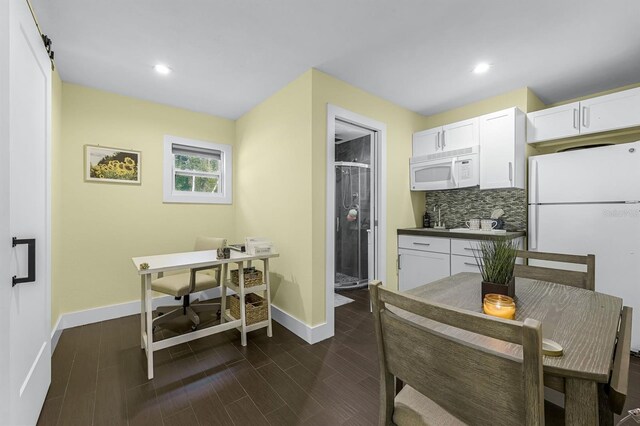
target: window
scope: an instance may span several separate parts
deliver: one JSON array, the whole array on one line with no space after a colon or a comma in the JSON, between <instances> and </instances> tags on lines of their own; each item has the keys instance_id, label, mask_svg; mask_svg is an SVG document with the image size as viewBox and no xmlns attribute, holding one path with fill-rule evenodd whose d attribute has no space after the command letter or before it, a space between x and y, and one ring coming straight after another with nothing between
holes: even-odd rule
<instances>
[{"instance_id":1,"label":"window","mask_svg":"<svg viewBox=\"0 0 640 426\"><path fill-rule=\"evenodd\" d=\"M223 144L193 140L171 136L165 136L164 143L164 202L177 203L210 203L231 204L231 179L232 173L231 146Z\"/></svg>"}]
</instances>

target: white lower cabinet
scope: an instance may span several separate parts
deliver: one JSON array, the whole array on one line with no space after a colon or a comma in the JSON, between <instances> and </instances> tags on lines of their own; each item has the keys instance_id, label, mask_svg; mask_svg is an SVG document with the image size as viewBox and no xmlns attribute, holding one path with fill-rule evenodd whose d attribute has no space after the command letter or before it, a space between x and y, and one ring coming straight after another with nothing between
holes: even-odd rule
<instances>
[{"instance_id":1,"label":"white lower cabinet","mask_svg":"<svg viewBox=\"0 0 640 426\"><path fill-rule=\"evenodd\" d=\"M405 249L400 248L399 251L398 265L399 275L399 290L404 291L447 277L451 275L450 266L450 254L446 254L433 252Z\"/></svg>"},{"instance_id":2,"label":"white lower cabinet","mask_svg":"<svg viewBox=\"0 0 640 426\"><path fill-rule=\"evenodd\" d=\"M480 273L473 253L478 249L480 240L476 240L407 235L399 235L398 240L399 253L398 260L398 275L399 291L405 291L453 275L464 272ZM518 247L522 250L524 238L517 238Z\"/></svg>"},{"instance_id":3,"label":"white lower cabinet","mask_svg":"<svg viewBox=\"0 0 640 426\"><path fill-rule=\"evenodd\" d=\"M473 272L478 273L479 271L475 258L466 256L452 255L451 258L451 275L464 272Z\"/></svg>"}]
</instances>

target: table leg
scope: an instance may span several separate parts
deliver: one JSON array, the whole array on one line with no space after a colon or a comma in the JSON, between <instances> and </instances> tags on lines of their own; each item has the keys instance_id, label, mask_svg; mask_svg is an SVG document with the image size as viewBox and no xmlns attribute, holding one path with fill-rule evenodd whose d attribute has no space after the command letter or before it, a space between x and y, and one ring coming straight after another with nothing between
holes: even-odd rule
<instances>
[{"instance_id":1,"label":"table leg","mask_svg":"<svg viewBox=\"0 0 640 426\"><path fill-rule=\"evenodd\" d=\"M228 264L222 264L221 273L221 281L220 285L221 293L221 315L220 322L221 324L225 322L225 317L224 317L226 310L226 299L227 295L226 290L226 284Z\"/></svg>"},{"instance_id":2,"label":"table leg","mask_svg":"<svg viewBox=\"0 0 640 426\"><path fill-rule=\"evenodd\" d=\"M611 408L609 398L607 393L605 384L599 383L598 386L599 417L599 426L613 426L615 423L614 418L614 414Z\"/></svg>"},{"instance_id":3,"label":"table leg","mask_svg":"<svg viewBox=\"0 0 640 426\"><path fill-rule=\"evenodd\" d=\"M148 378L149 380L153 379L154 374L153 369L153 344L152 303L151 274L145 274L145 295L146 317L147 353L147 362Z\"/></svg>"},{"instance_id":4,"label":"table leg","mask_svg":"<svg viewBox=\"0 0 640 426\"><path fill-rule=\"evenodd\" d=\"M567 378L565 390L565 423L567 426L574 425L598 425L598 387L596 382L592 381L573 378Z\"/></svg>"},{"instance_id":5,"label":"table leg","mask_svg":"<svg viewBox=\"0 0 640 426\"><path fill-rule=\"evenodd\" d=\"M272 328L271 305L270 287L269 268L269 259L265 257L264 262L264 277L266 288L266 298L268 309L268 319L267 336L272 338Z\"/></svg>"},{"instance_id":6,"label":"table leg","mask_svg":"<svg viewBox=\"0 0 640 426\"><path fill-rule=\"evenodd\" d=\"M141 277L141 304L140 311L141 333L141 349L145 349L144 339L144 335L146 330L146 325L145 318L146 320L145 310L146 312L145 305L145 296L146 292L145 283L145 277L143 274Z\"/></svg>"},{"instance_id":7,"label":"table leg","mask_svg":"<svg viewBox=\"0 0 640 426\"><path fill-rule=\"evenodd\" d=\"M243 266L245 264L242 262L238 262L239 280L239 297L240 305L241 327L241 346L247 346L246 329L246 319L245 298L245 294Z\"/></svg>"}]
</instances>

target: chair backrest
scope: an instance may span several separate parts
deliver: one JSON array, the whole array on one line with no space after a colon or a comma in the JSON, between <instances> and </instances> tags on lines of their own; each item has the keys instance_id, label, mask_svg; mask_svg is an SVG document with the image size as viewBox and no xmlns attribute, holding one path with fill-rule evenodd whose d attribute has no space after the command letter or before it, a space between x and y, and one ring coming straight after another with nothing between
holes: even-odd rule
<instances>
[{"instance_id":1,"label":"chair backrest","mask_svg":"<svg viewBox=\"0 0 640 426\"><path fill-rule=\"evenodd\" d=\"M214 250L225 246L227 241L225 238L207 237L200 236L196 238L195 246L194 251Z\"/></svg>"},{"instance_id":2,"label":"chair backrest","mask_svg":"<svg viewBox=\"0 0 640 426\"><path fill-rule=\"evenodd\" d=\"M378 280L370 283L371 298L373 303L381 376L380 418L387 424L392 424L395 391L394 378L398 378L435 402L462 421L469 424L511 425L515 424L544 425L544 406L542 364L542 343L541 323L529 318L524 323L496 318L436 303L383 288ZM523 357L519 359L499 352L495 343L485 347L467 342L451 335L432 329L400 316L388 309L390 305L427 319L503 341L522 345Z\"/></svg>"},{"instance_id":3,"label":"chair backrest","mask_svg":"<svg viewBox=\"0 0 640 426\"><path fill-rule=\"evenodd\" d=\"M621 414L623 409L628 391L629 368L630 360L629 354L631 349L631 332L632 308L625 306L622 311L620 324L613 364L613 369L609 385L609 401L612 411L617 414Z\"/></svg>"},{"instance_id":4,"label":"chair backrest","mask_svg":"<svg viewBox=\"0 0 640 426\"><path fill-rule=\"evenodd\" d=\"M527 251L519 250L516 256L525 260L525 265L516 264L514 268L514 276L518 277L558 283L589 290L595 290L595 256L591 254L585 256L565 254ZM584 272L563 269L559 269L542 266L533 266L528 264L528 259L533 259L548 262L553 262L586 265L586 271Z\"/></svg>"}]
</instances>

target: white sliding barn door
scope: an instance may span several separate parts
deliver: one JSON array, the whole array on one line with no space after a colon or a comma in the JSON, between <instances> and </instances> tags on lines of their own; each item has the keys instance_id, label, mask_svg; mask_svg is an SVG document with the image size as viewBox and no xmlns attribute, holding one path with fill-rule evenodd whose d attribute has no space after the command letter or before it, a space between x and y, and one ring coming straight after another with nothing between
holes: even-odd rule
<instances>
[{"instance_id":1,"label":"white sliding barn door","mask_svg":"<svg viewBox=\"0 0 640 426\"><path fill-rule=\"evenodd\" d=\"M0 211L0 272L0 340L0 424L17 425L31 425L36 423L50 383L51 372L50 317L50 154L51 65L26 0L9 0L0 7L1 24L0 67L0 144L0 193L3 205Z\"/></svg>"}]
</instances>

